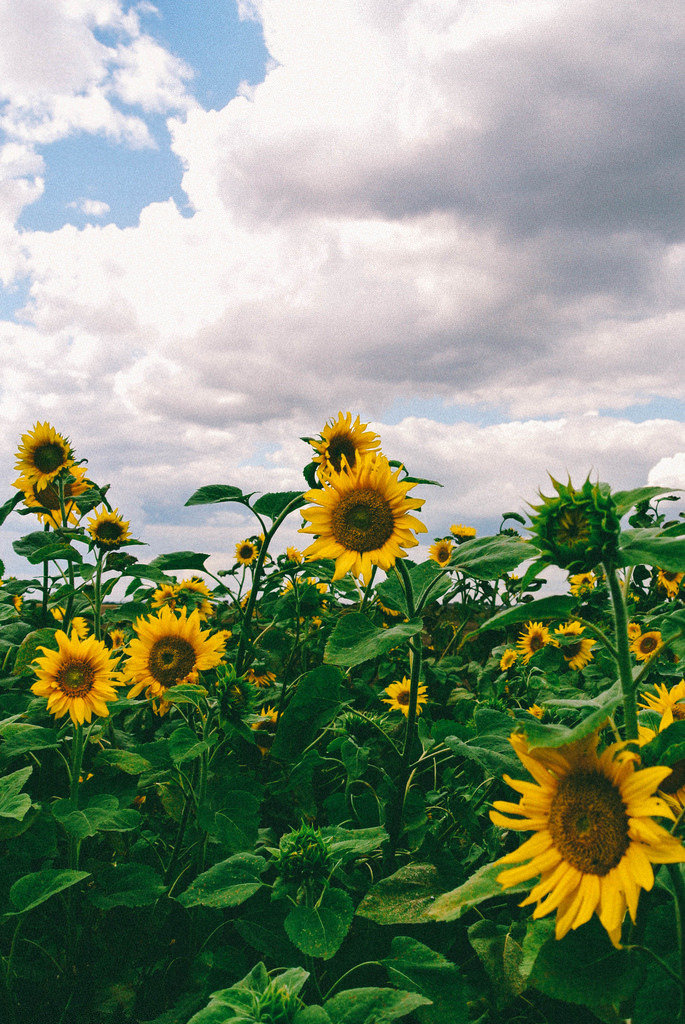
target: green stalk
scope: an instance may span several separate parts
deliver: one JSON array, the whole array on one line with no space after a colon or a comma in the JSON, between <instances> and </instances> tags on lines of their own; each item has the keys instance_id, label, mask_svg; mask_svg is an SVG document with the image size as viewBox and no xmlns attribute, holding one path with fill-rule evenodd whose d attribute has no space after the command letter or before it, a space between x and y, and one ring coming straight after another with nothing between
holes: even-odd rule
<instances>
[{"instance_id":1,"label":"green stalk","mask_svg":"<svg viewBox=\"0 0 685 1024\"><path fill-rule=\"evenodd\" d=\"M65 633L67 634L73 606L73 601L74 577L73 564L70 558L67 561L68 582L72 591L69 595L66 605L62 626ZM62 528L67 528L67 517L64 494L64 479L62 473L57 478Z\"/></svg>"},{"instance_id":2,"label":"green stalk","mask_svg":"<svg viewBox=\"0 0 685 1024\"><path fill-rule=\"evenodd\" d=\"M685 883L682 876L679 863L670 863L666 865L674 891L674 905L679 957L680 983L681 988L680 995L680 1017L682 1020L685 1003L684 991L685 987L685 936L684 932L685 918Z\"/></svg>"},{"instance_id":3,"label":"green stalk","mask_svg":"<svg viewBox=\"0 0 685 1024\"><path fill-rule=\"evenodd\" d=\"M79 723L76 728L72 742L72 754L70 768L70 801L74 810L78 810L79 796L79 781L81 773L84 747L83 723ZM70 866L73 870L78 868L80 841L73 837L70 840Z\"/></svg>"},{"instance_id":4,"label":"green stalk","mask_svg":"<svg viewBox=\"0 0 685 1024\"><path fill-rule=\"evenodd\" d=\"M49 560L45 560L43 564L42 606L41 609L41 621L43 625L47 618L48 609L49 587ZM44 532L49 531L49 523L44 523Z\"/></svg>"},{"instance_id":5,"label":"green stalk","mask_svg":"<svg viewBox=\"0 0 685 1024\"><path fill-rule=\"evenodd\" d=\"M633 680L627 629L628 621L626 606L621 587L615 568L611 562L605 562L604 568L612 603L615 627L617 660L623 700L626 740L638 740L638 728L635 686Z\"/></svg>"},{"instance_id":6,"label":"green stalk","mask_svg":"<svg viewBox=\"0 0 685 1024\"><path fill-rule=\"evenodd\" d=\"M102 635L101 607L102 605L102 589L103 553L100 549L97 556L95 580L94 583L94 633L96 640L102 640Z\"/></svg>"}]
</instances>

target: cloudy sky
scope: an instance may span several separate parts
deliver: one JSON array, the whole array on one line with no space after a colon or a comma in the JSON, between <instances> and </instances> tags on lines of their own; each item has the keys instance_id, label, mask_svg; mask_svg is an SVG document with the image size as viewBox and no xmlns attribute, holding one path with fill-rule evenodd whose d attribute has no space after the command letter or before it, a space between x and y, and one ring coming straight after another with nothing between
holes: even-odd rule
<instances>
[{"instance_id":1,"label":"cloudy sky","mask_svg":"<svg viewBox=\"0 0 685 1024\"><path fill-rule=\"evenodd\" d=\"M234 506L184 509L183 502L199 485L224 482L259 491L300 488L308 450L299 436L317 434L328 418L348 408L380 432L387 456L404 459L411 473L441 480L444 489L423 488L429 540L457 521L496 531L501 512L523 509L551 474L581 482L589 472L619 488L651 483L685 487L682 368L682 10L676 0L219 0L207 4L174 0L0 0L0 470L9 496L18 438L37 421L50 420L88 464L151 553L189 548L213 553L213 566L231 565L234 543L252 529ZM0 552L13 572L25 571L10 549L27 522L14 515L1 530ZM305 544L294 519L282 542Z\"/></svg>"}]
</instances>

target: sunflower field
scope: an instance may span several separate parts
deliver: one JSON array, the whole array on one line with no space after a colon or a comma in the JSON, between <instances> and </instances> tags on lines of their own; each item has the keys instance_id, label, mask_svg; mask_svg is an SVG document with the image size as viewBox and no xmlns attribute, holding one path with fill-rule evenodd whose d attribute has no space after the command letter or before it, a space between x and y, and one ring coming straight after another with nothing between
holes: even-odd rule
<instances>
[{"instance_id":1,"label":"sunflower field","mask_svg":"<svg viewBox=\"0 0 685 1024\"><path fill-rule=\"evenodd\" d=\"M187 506L237 504L254 525L224 569L209 571L207 554L183 549L144 561L134 525L110 502L108 486L89 477L86 458L51 423L38 423L19 440L14 485L0 518L24 516L25 532L12 546L29 568L22 578L3 576L0 600L0 1022L12 1024L463 1024L586 1022L665 1024L685 1020L685 607L685 521L673 494L652 486L617 492L603 482L551 482L523 514L503 513L499 533L481 538L466 524L430 541L428 560L412 561L433 484L383 455L380 436L342 411L304 444L302 490L247 494L229 483L205 484L188 497ZM300 528L302 547L284 546L277 535L285 521ZM551 593L544 573L553 566L567 575L565 593Z\"/></svg>"}]
</instances>

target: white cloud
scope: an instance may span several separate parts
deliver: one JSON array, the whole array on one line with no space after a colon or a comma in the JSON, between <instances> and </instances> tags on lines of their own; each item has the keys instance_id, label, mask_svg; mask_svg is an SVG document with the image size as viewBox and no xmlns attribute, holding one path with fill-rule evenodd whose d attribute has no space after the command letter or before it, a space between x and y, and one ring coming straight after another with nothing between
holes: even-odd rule
<instances>
[{"instance_id":1,"label":"white cloud","mask_svg":"<svg viewBox=\"0 0 685 1024\"><path fill-rule=\"evenodd\" d=\"M685 492L685 452L679 452L671 456L663 458L649 471L647 482L651 485L676 489Z\"/></svg>"},{"instance_id":2,"label":"white cloud","mask_svg":"<svg viewBox=\"0 0 685 1024\"><path fill-rule=\"evenodd\" d=\"M91 216L97 218L101 218L111 211L108 203L100 200L96 200L84 197L80 197L79 199L69 203L68 207L79 210L87 216Z\"/></svg>"}]
</instances>

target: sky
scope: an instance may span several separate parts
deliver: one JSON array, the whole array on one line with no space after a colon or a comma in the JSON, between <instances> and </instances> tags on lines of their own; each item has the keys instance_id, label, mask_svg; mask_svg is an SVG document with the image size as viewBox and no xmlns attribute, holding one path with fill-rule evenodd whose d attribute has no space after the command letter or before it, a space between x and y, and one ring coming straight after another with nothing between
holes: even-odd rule
<instances>
[{"instance_id":1,"label":"sky","mask_svg":"<svg viewBox=\"0 0 685 1024\"><path fill-rule=\"evenodd\" d=\"M670 0L302 0L21 0L0 0L0 476L9 497L20 436L40 421L63 432L147 548L138 557L187 548L207 552L213 569L231 566L236 542L256 530L236 505L183 508L200 485L226 482L250 491L299 490L310 450L300 437L316 435L342 409L380 433L384 454L444 486L417 488L428 532L421 549L457 522L495 533L503 512L522 511L550 486L547 474L581 483L589 474L621 489L648 484L685 488L683 361L683 8ZM28 522L14 514L0 530L0 556L17 576L29 569L10 548ZM284 527L281 544L307 545L294 515Z\"/></svg>"}]
</instances>

